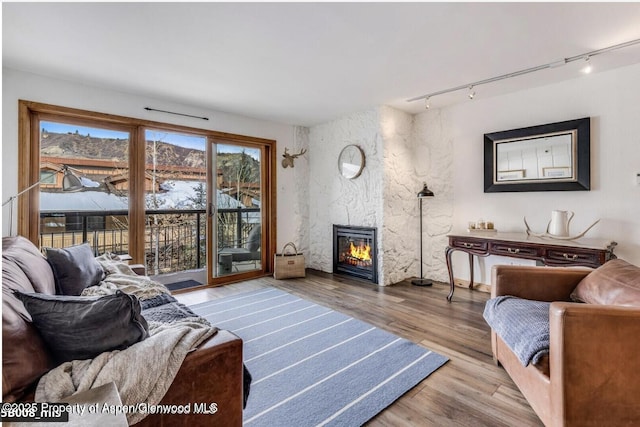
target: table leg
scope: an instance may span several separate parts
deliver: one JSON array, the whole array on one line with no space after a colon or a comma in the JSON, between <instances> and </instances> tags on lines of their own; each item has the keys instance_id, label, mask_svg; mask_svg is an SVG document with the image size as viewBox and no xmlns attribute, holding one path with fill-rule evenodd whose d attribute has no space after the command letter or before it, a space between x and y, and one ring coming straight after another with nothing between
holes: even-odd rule
<instances>
[{"instance_id":1,"label":"table leg","mask_svg":"<svg viewBox=\"0 0 640 427\"><path fill-rule=\"evenodd\" d=\"M469 258L470 278L470 280L469 289L473 289L474 277L473 255L472 253L471 253L468 254Z\"/></svg>"},{"instance_id":2,"label":"table leg","mask_svg":"<svg viewBox=\"0 0 640 427\"><path fill-rule=\"evenodd\" d=\"M455 249L451 247L447 247L445 251L445 254L446 262L448 270L450 286L450 291L447 297L447 301L450 303L454 292L454 279L453 272L452 268L451 255L454 250Z\"/></svg>"}]
</instances>

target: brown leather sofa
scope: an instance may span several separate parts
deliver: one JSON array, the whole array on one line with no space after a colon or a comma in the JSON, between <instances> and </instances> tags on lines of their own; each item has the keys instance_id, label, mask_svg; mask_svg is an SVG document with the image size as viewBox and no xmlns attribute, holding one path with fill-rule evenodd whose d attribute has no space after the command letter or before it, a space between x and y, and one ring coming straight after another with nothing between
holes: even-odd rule
<instances>
[{"instance_id":1,"label":"brown leather sofa","mask_svg":"<svg viewBox=\"0 0 640 427\"><path fill-rule=\"evenodd\" d=\"M23 237L3 237L2 270L3 303L2 316L2 388L3 402L33 401L35 388L40 377L55 366L52 358L34 326L29 322L30 317L21 302L12 295L12 288L24 292L55 293L54 277L51 268L36 246ZM217 403L217 411L214 415L192 413L187 415L153 414L146 417L138 425L155 426L241 426L243 406L243 367L242 340L230 332L221 330L186 357L175 379L160 404Z\"/></svg>"},{"instance_id":2,"label":"brown leather sofa","mask_svg":"<svg viewBox=\"0 0 640 427\"><path fill-rule=\"evenodd\" d=\"M614 260L595 270L563 268L512 266L494 266L492 272L492 297L507 295L533 300L551 302L549 314L550 340L549 354L535 365L524 366L506 344L493 330L491 335L494 360L503 366L546 427L559 426L623 426L640 425L640 269L621 260ZM570 302L577 299L587 303Z\"/></svg>"}]
</instances>

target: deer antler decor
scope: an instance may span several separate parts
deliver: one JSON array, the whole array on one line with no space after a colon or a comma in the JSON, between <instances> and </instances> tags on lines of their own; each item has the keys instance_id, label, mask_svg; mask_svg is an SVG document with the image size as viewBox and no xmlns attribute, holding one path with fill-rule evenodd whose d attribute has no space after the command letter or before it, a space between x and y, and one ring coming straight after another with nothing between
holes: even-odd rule
<instances>
[{"instance_id":1,"label":"deer antler decor","mask_svg":"<svg viewBox=\"0 0 640 427\"><path fill-rule=\"evenodd\" d=\"M283 168L292 167L293 169L294 165L294 159L306 153L307 149L303 149L300 153L296 154L289 154L287 149L286 147L283 156L284 158L281 163Z\"/></svg>"},{"instance_id":2,"label":"deer antler decor","mask_svg":"<svg viewBox=\"0 0 640 427\"><path fill-rule=\"evenodd\" d=\"M577 235L573 236L554 236L548 232L549 226L547 226L547 230L543 233L537 233L533 232L527 222L526 217L524 217L524 222L526 227L526 231L527 235L537 237L546 237L561 240L573 240L582 237L593 227L601 220L597 220L582 232Z\"/></svg>"}]
</instances>

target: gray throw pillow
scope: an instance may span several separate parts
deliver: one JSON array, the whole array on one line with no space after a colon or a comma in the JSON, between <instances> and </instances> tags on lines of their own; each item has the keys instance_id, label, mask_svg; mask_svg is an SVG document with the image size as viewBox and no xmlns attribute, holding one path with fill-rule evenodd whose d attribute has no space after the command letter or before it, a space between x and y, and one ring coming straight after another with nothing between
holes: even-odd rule
<instances>
[{"instance_id":1,"label":"gray throw pillow","mask_svg":"<svg viewBox=\"0 0 640 427\"><path fill-rule=\"evenodd\" d=\"M58 294L65 295L80 295L86 287L93 286L99 283L104 277L104 271L102 267L96 260L90 245L87 242L82 244L61 249L55 248L45 248L47 259L52 268L54 275Z\"/></svg>"},{"instance_id":2,"label":"gray throw pillow","mask_svg":"<svg viewBox=\"0 0 640 427\"><path fill-rule=\"evenodd\" d=\"M74 360L91 359L105 351L122 350L148 337L148 325L141 313L140 303L135 296L118 291L112 295L93 297L51 295L36 293L23 293L15 290L14 295L23 302L32 319L34 325L58 363Z\"/></svg>"}]
</instances>

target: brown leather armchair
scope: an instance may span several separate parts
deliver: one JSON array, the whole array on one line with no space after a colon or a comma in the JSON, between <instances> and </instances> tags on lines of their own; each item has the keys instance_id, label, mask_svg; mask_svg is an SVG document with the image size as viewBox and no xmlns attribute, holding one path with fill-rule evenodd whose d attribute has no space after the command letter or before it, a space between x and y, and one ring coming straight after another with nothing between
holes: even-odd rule
<instances>
[{"instance_id":1,"label":"brown leather armchair","mask_svg":"<svg viewBox=\"0 0 640 427\"><path fill-rule=\"evenodd\" d=\"M550 302L550 344L549 355L535 365L524 366L506 344L493 330L491 335L494 360L503 366L542 421L547 426L623 426L640 425L640 307L569 302L573 289L593 270L584 269L513 266L494 266L492 272L492 297L510 295L522 298ZM598 284L598 293L614 292L617 285L624 285L609 268L608 274L599 276L599 280L615 282ZM640 276L636 276L636 285Z\"/></svg>"}]
</instances>

